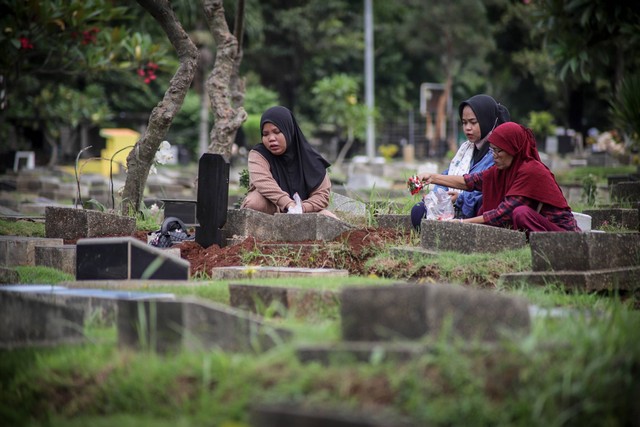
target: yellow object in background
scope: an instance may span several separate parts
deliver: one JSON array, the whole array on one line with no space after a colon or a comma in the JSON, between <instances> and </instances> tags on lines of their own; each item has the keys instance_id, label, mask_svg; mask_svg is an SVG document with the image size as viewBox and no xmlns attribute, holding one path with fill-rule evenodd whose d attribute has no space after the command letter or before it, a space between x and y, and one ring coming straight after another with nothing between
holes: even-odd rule
<instances>
[{"instance_id":1,"label":"yellow object in background","mask_svg":"<svg viewBox=\"0 0 640 427\"><path fill-rule=\"evenodd\" d=\"M100 130L100 135L106 139L106 144L105 148L101 150L100 159L80 159L80 169L82 174L93 173L101 174L106 177L110 177L110 170L115 175L119 173L121 168L126 165L126 159L129 153L139 138L141 133L125 128L105 128ZM113 162L110 161L113 156Z\"/></svg>"}]
</instances>

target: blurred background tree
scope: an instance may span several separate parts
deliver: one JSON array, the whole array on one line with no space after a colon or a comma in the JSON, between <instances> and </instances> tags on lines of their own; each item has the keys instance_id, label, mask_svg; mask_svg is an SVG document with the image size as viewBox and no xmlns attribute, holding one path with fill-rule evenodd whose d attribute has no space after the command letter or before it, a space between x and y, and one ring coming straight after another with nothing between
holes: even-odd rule
<instances>
[{"instance_id":1,"label":"blurred background tree","mask_svg":"<svg viewBox=\"0 0 640 427\"><path fill-rule=\"evenodd\" d=\"M456 104L477 93L488 93L508 106L513 120L525 123L531 112L549 112L558 128L571 128L586 135L587 128L618 129L637 116L614 121L614 110L620 115L621 84L640 64L640 3L572 0L465 0L460 2L401 0L393 2L374 1L375 89L378 136L394 122L407 121L409 113L419 110L419 89L422 82L448 83L454 108L449 119L457 119ZM71 157L104 126L142 128L178 62L159 26L135 3L107 0L52 2L6 0L0 6L0 44L3 54L0 63L0 136L5 150L27 147L41 151L54 162L54 148L60 148L60 161ZM247 76L244 106L250 116L242 132L252 138L255 130L247 131L267 106L277 103L292 109L308 134L332 122L315 88L323 79L342 74L357 77L356 99L363 100L364 40L363 3L346 0L247 0L241 75ZM169 139L185 147L195 157L198 153L197 131L202 119L202 79L196 79L179 115L170 130ZM207 32L201 2L178 0L171 2L181 22L203 52L215 51L213 42L195 36ZM226 19L232 28L236 0L225 0Z\"/></svg>"}]
</instances>

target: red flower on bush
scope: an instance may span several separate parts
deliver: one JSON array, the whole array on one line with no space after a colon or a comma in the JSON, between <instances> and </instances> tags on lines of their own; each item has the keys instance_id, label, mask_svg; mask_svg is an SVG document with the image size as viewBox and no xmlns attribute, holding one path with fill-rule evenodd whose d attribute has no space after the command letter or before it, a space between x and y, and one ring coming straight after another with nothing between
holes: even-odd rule
<instances>
[{"instance_id":1,"label":"red flower on bush","mask_svg":"<svg viewBox=\"0 0 640 427\"><path fill-rule=\"evenodd\" d=\"M83 45L91 44L95 44L97 39L96 35L101 30L97 27L93 27L89 29L82 31L81 36L82 34L82 39L80 43ZM76 40L80 34L74 31L70 34L72 39Z\"/></svg>"},{"instance_id":2,"label":"red flower on bush","mask_svg":"<svg viewBox=\"0 0 640 427\"><path fill-rule=\"evenodd\" d=\"M28 49L32 49L35 47L34 46L28 38L23 36L19 38L21 49L28 50Z\"/></svg>"},{"instance_id":3,"label":"red flower on bush","mask_svg":"<svg viewBox=\"0 0 640 427\"><path fill-rule=\"evenodd\" d=\"M143 81L147 84L156 79L157 77L155 73L159 67L157 64L150 61L145 65L141 67L137 70L137 74L145 80Z\"/></svg>"}]
</instances>

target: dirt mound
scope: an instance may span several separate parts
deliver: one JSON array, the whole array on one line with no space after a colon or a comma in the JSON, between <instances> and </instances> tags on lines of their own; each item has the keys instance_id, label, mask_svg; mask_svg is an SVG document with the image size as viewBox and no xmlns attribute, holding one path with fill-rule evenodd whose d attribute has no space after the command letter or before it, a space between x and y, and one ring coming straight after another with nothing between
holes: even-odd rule
<instances>
[{"instance_id":1,"label":"dirt mound","mask_svg":"<svg viewBox=\"0 0 640 427\"><path fill-rule=\"evenodd\" d=\"M384 246L408 244L411 234L397 230L380 228L367 228L345 232L332 241L305 241L292 243L259 241L249 236L240 243L220 248L217 244L205 249L194 241L184 242L179 245L182 258L190 262L192 274L202 273L206 274L216 267L247 265L255 265L318 268L334 268L347 269L351 275L366 275L365 266L366 261L377 254Z\"/></svg>"}]
</instances>

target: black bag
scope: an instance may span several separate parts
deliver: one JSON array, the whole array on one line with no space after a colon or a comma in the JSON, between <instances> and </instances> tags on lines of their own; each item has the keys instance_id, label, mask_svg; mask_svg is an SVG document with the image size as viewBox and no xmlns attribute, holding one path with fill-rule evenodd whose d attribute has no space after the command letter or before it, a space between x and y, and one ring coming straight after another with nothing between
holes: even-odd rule
<instances>
[{"instance_id":1,"label":"black bag","mask_svg":"<svg viewBox=\"0 0 640 427\"><path fill-rule=\"evenodd\" d=\"M150 233L149 245L161 248L166 248L170 247L174 244L180 243L186 241L194 240L196 238L187 233L187 229L183 222L179 218L173 217L169 217L164 220L160 230Z\"/></svg>"}]
</instances>

